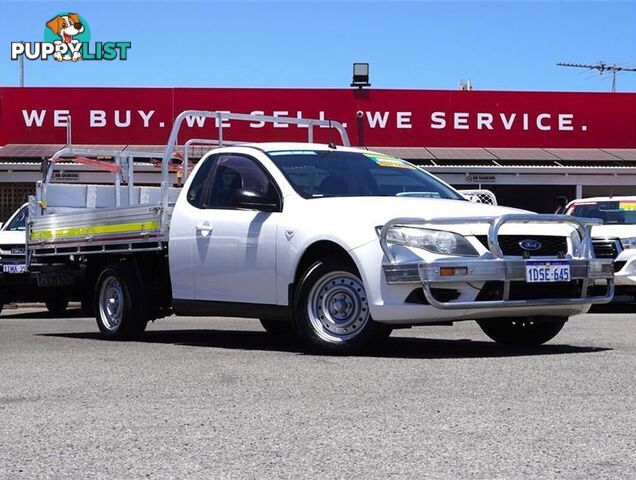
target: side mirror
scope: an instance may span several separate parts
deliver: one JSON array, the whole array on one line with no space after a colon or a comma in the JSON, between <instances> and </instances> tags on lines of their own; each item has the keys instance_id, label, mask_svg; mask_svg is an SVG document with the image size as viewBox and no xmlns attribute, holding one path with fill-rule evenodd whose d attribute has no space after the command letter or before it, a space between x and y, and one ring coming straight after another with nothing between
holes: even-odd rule
<instances>
[{"instance_id":1,"label":"side mirror","mask_svg":"<svg viewBox=\"0 0 636 480\"><path fill-rule=\"evenodd\" d=\"M264 211L265 212L271 212L278 211L279 207L277 203L272 201L265 193L258 191L243 189L238 189L234 195L233 200L233 206L244 209Z\"/></svg>"}]
</instances>

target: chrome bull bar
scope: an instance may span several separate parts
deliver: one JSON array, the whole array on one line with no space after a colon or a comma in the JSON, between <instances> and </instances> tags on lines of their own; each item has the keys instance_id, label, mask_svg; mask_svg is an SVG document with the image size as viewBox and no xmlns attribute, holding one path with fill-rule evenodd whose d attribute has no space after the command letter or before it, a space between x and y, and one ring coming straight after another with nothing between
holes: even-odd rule
<instances>
[{"instance_id":1,"label":"chrome bull bar","mask_svg":"<svg viewBox=\"0 0 636 480\"><path fill-rule=\"evenodd\" d=\"M582 219L564 215L530 214L508 214L497 217L467 217L432 219L403 217L391 220L384 225L379 234L380 244L387 261L382 265L388 283L421 283L426 300L434 307L442 309L470 309L594 304L607 303L612 300L614 293L613 259L595 259L590 228L603 222L596 219ZM526 280L525 273L526 259L504 255L498 240L499 230L505 223L529 224L567 224L573 227L578 234L581 242L578 252L571 251L562 259L569 262L571 272L570 280L581 280L581 295L577 297L510 300L510 282ZM387 235L391 228L398 226L422 226L465 225L468 224L490 224L487 241L489 252L479 257L452 257L426 262L398 262L387 240ZM498 281L503 282L502 300L468 301L438 301L432 293L432 284L466 282L487 282ZM588 288L595 279L607 280L607 290L604 296L587 296ZM444 267L460 269L462 273L450 276L442 275L439 270Z\"/></svg>"}]
</instances>

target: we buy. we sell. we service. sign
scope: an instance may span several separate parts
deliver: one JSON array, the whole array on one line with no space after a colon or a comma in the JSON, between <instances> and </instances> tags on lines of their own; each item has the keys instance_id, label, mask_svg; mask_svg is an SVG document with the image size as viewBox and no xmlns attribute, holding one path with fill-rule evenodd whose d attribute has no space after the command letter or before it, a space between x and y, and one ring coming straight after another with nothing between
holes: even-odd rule
<instances>
[{"instance_id":1,"label":"we buy. we sell. we service. sign","mask_svg":"<svg viewBox=\"0 0 636 480\"><path fill-rule=\"evenodd\" d=\"M352 144L371 146L603 148L636 148L636 94L618 93L530 92L406 90L193 88L7 88L0 88L0 144L32 144L65 143L67 117L72 117L73 144L162 144L166 142L174 118L183 110L195 109L336 120L346 125ZM307 137L306 126L231 121L224 124L224 137L230 140L268 141L277 140L304 141ZM184 138L212 136L215 119L189 117L183 131ZM328 129L316 129L315 141L326 142L330 140Z\"/></svg>"}]
</instances>

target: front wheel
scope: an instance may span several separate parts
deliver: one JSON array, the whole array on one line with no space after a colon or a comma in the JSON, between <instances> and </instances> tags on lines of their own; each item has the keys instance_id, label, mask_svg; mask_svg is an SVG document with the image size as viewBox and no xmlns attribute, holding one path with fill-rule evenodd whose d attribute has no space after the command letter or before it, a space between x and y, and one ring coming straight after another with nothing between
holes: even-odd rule
<instances>
[{"instance_id":1,"label":"front wheel","mask_svg":"<svg viewBox=\"0 0 636 480\"><path fill-rule=\"evenodd\" d=\"M316 262L304 274L297 288L294 304L296 326L298 333L310 346L326 352L337 353L351 353L363 350L387 338L391 332L390 328L373 320L369 311L369 302L365 288L356 268L344 259L330 259Z\"/></svg>"},{"instance_id":2,"label":"front wheel","mask_svg":"<svg viewBox=\"0 0 636 480\"><path fill-rule=\"evenodd\" d=\"M100 331L106 339L127 340L139 338L143 334L149 318L144 310L143 292L132 268L128 263L122 262L107 266L100 274L96 284L96 291L95 308L97 324Z\"/></svg>"},{"instance_id":3,"label":"front wheel","mask_svg":"<svg viewBox=\"0 0 636 480\"><path fill-rule=\"evenodd\" d=\"M518 318L503 318L477 321L479 325L485 334L497 343L508 345L527 346L542 345L553 338L561 331L568 317L529 317L527 318L522 317Z\"/></svg>"}]
</instances>

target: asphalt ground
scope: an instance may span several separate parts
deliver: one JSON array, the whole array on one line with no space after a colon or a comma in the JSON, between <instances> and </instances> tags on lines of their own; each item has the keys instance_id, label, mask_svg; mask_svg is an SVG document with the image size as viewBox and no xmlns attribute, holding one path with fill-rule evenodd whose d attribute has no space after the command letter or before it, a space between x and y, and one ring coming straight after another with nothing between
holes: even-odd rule
<instances>
[{"instance_id":1,"label":"asphalt ground","mask_svg":"<svg viewBox=\"0 0 636 480\"><path fill-rule=\"evenodd\" d=\"M501 347L488 340L472 321L450 326L395 331L385 348L373 355L350 357L324 357L307 354L295 340L269 336L255 320L170 318L151 324L143 342L111 342L99 340L94 320L81 318L54 319L39 309L5 310L0 317L0 479L101 478L372 479L401 478L478 479L555 478L600 479L636 479L636 316L629 314L590 314L570 320L560 335L544 347L519 349Z\"/></svg>"}]
</instances>

